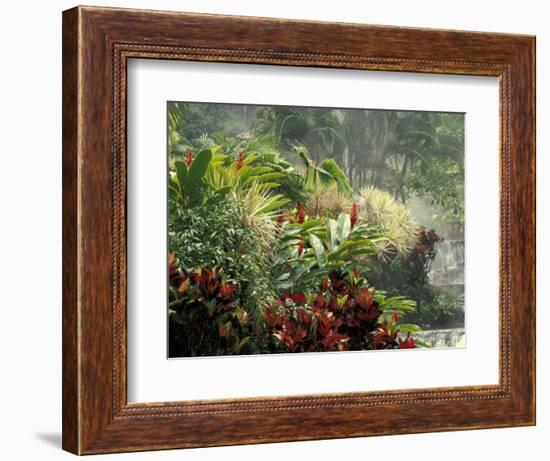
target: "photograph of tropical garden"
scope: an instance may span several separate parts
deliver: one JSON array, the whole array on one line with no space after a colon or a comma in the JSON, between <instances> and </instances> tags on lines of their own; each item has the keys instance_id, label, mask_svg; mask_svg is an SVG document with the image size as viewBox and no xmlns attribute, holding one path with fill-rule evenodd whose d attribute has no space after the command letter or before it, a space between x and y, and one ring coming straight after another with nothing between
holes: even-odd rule
<instances>
[{"instance_id":1,"label":"photograph of tropical garden","mask_svg":"<svg viewBox=\"0 0 550 461\"><path fill-rule=\"evenodd\" d=\"M167 102L168 174L168 358L183 357L455 347L463 347L465 338L464 277L464 114L458 113L180 102Z\"/></svg>"}]
</instances>

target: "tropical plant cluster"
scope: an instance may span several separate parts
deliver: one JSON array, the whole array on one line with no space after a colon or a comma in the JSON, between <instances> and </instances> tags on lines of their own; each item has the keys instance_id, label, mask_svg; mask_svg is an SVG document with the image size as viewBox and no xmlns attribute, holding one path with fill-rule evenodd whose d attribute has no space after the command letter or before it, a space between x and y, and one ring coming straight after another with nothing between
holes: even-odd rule
<instances>
[{"instance_id":1,"label":"tropical plant cluster","mask_svg":"<svg viewBox=\"0 0 550 461\"><path fill-rule=\"evenodd\" d=\"M243 354L420 348L424 344L414 336L421 328L405 320L415 312L416 300L373 282L386 264L411 264L411 271L433 258L433 246L426 245L426 238L434 244L438 237L416 225L407 209L388 193L373 187L354 190L346 174L334 159L315 160L303 145L294 149L295 163L283 157L271 138L259 137L244 140L202 138L199 148L171 149L169 164L169 351L170 357ZM422 245L426 247L423 260L417 260Z\"/></svg>"}]
</instances>

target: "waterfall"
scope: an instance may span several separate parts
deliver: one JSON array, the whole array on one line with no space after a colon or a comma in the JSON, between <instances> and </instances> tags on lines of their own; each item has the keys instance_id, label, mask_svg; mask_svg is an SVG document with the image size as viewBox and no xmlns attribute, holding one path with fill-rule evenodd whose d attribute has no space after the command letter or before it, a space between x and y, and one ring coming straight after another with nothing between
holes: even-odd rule
<instances>
[{"instance_id":1,"label":"waterfall","mask_svg":"<svg viewBox=\"0 0 550 461\"><path fill-rule=\"evenodd\" d=\"M464 280L464 265L465 259L464 244L464 240L454 240L446 239L436 244L436 254L429 275L430 281L437 286L446 286L451 287L455 286L463 292Z\"/></svg>"}]
</instances>

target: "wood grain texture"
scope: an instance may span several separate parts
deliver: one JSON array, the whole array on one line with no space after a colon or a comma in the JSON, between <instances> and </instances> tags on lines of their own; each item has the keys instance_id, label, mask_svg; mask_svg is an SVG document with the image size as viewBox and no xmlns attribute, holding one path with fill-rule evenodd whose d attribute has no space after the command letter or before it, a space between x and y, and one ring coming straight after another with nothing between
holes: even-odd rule
<instances>
[{"instance_id":1,"label":"wood grain texture","mask_svg":"<svg viewBox=\"0 0 550 461\"><path fill-rule=\"evenodd\" d=\"M63 100L62 137L62 187L63 193L62 214L63 218L62 229L62 283L63 287L62 300L62 398L63 402L62 439L63 448L72 452L79 452L79 416L78 407L79 391L78 372L79 368L78 353L78 251L77 247L78 209L77 199L78 193L78 146L78 59L78 10L71 10L64 15L63 22L62 69Z\"/></svg>"},{"instance_id":2,"label":"wood grain texture","mask_svg":"<svg viewBox=\"0 0 550 461\"><path fill-rule=\"evenodd\" d=\"M526 36L344 24L84 7L79 7L63 13L63 448L81 454L236 444L529 425L535 423L535 179L534 37ZM475 386L440 389L206 401L128 404L126 396L126 67L127 60L137 58L206 61L379 70L499 76L500 82L501 248L499 385Z\"/></svg>"}]
</instances>

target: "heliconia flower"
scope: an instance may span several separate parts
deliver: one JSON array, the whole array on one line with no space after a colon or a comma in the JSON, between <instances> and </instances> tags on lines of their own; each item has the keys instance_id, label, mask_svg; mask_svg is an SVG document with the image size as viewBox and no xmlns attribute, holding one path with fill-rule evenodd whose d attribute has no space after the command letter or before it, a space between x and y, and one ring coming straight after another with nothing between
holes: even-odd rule
<instances>
[{"instance_id":1,"label":"heliconia flower","mask_svg":"<svg viewBox=\"0 0 550 461\"><path fill-rule=\"evenodd\" d=\"M238 171L243 167L244 163L244 155L242 150L238 155L236 162L236 170Z\"/></svg>"},{"instance_id":2,"label":"heliconia flower","mask_svg":"<svg viewBox=\"0 0 550 461\"><path fill-rule=\"evenodd\" d=\"M350 214L350 218L351 226L352 230L358 220L358 207L356 203L354 202L351 207Z\"/></svg>"},{"instance_id":3,"label":"heliconia flower","mask_svg":"<svg viewBox=\"0 0 550 461\"><path fill-rule=\"evenodd\" d=\"M301 256L304 250L304 241L303 237L301 237L298 244L298 256Z\"/></svg>"},{"instance_id":4,"label":"heliconia flower","mask_svg":"<svg viewBox=\"0 0 550 461\"><path fill-rule=\"evenodd\" d=\"M328 277L325 277L325 278L322 283L322 286L323 290L328 290L329 286L329 281Z\"/></svg>"},{"instance_id":5,"label":"heliconia flower","mask_svg":"<svg viewBox=\"0 0 550 461\"><path fill-rule=\"evenodd\" d=\"M188 149L186 154L185 161L185 162L188 167L192 164L193 160L193 151L190 149Z\"/></svg>"},{"instance_id":6,"label":"heliconia flower","mask_svg":"<svg viewBox=\"0 0 550 461\"><path fill-rule=\"evenodd\" d=\"M285 219L285 214L281 206L279 209L279 211L277 217L277 225L281 226L283 223Z\"/></svg>"},{"instance_id":7,"label":"heliconia flower","mask_svg":"<svg viewBox=\"0 0 550 461\"><path fill-rule=\"evenodd\" d=\"M305 214L304 205L303 203L299 203L297 206L297 211L296 215L297 221L300 225L301 224L304 222L305 218Z\"/></svg>"},{"instance_id":8,"label":"heliconia flower","mask_svg":"<svg viewBox=\"0 0 550 461\"><path fill-rule=\"evenodd\" d=\"M403 339L398 339L399 348L402 349L411 349L416 347L416 340L412 338L408 337L406 339L402 340Z\"/></svg>"}]
</instances>

